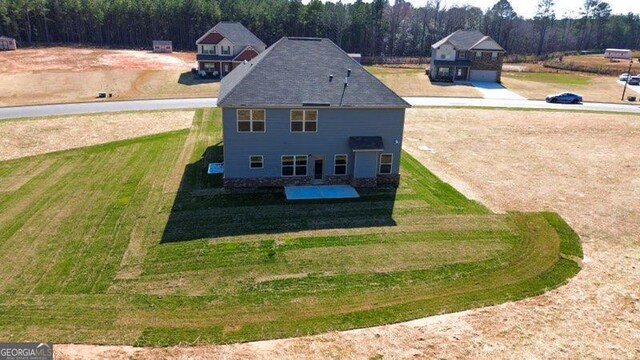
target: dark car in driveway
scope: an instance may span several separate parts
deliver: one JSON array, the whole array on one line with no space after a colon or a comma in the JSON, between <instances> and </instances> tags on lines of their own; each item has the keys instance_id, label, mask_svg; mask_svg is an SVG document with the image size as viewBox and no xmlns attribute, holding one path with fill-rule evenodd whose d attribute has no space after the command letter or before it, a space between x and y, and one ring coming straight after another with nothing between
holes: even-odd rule
<instances>
[{"instance_id":1,"label":"dark car in driveway","mask_svg":"<svg viewBox=\"0 0 640 360\"><path fill-rule=\"evenodd\" d=\"M550 95L545 98L546 102L551 103L560 103L577 104L582 103L583 99L581 95L576 94L567 92L563 92L565 93L554 94L556 95Z\"/></svg>"}]
</instances>

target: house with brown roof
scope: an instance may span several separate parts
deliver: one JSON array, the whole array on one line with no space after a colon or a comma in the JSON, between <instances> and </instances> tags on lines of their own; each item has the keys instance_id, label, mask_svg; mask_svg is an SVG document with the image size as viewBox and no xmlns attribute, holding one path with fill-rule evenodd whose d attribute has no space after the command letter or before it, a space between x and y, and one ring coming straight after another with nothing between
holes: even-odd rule
<instances>
[{"instance_id":1,"label":"house with brown roof","mask_svg":"<svg viewBox=\"0 0 640 360\"><path fill-rule=\"evenodd\" d=\"M198 70L217 77L224 77L241 63L245 61L250 61L266 49L266 45L250 31L240 23L236 22L221 22L217 24L196 41L197 53Z\"/></svg>"},{"instance_id":2,"label":"house with brown roof","mask_svg":"<svg viewBox=\"0 0 640 360\"><path fill-rule=\"evenodd\" d=\"M15 39L3 36L0 36L0 51L5 50L16 50L16 41Z\"/></svg>"},{"instance_id":3,"label":"house with brown roof","mask_svg":"<svg viewBox=\"0 0 640 360\"><path fill-rule=\"evenodd\" d=\"M501 72L505 51L496 41L476 30L469 31L463 30L458 30L432 45L431 54L430 77L432 81L464 81L501 82Z\"/></svg>"}]
</instances>

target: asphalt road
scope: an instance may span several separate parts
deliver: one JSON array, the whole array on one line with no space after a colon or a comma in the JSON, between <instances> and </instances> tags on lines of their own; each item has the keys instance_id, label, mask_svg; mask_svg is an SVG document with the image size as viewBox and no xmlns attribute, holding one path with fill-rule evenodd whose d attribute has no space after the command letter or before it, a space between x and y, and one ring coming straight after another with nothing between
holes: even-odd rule
<instances>
[{"instance_id":1,"label":"asphalt road","mask_svg":"<svg viewBox=\"0 0 640 360\"><path fill-rule=\"evenodd\" d=\"M169 99L122 101L112 101L80 103L10 107L0 107L0 119L50 116L108 112L159 110L216 107L217 98L192 98L190 99ZM635 112L640 113L640 106L636 105L597 103L587 103L576 105L550 104L543 101L529 100L497 99L468 98L430 97L405 97L404 99L413 106L428 107L480 107L513 108L550 109L614 112Z\"/></svg>"}]
</instances>

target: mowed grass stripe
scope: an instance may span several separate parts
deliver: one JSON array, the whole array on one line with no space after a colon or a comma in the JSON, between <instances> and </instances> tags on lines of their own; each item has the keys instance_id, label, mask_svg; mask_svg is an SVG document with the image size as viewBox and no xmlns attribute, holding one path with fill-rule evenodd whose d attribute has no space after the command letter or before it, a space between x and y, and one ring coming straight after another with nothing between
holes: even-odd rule
<instances>
[{"instance_id":1,"label":"mowed grass stripe","mask_svg":"<svg viewBox=\"0 0 640 360\"><path fill-rule=\"evenodd\" d=\"M95 277L100 274L100 269L110 262L109 252L115 249L118 255L117 262L108 265L110 269L109 276L115 271L129 239L131 220L128 220L127 229L118 236L121 224L121 218L128 206L132 196L147 166L157 166L154 160L155 149L149 145L161 146L166 139L162 138L147 142L145 146L135 144L115 149L120 155L112 157L118 160L107 168L99 165L93 170L102 171L103 177L109 179L108 183L102 186L100 193L102 197L87 204L96 212L89 211L84 215L97 220L85 228L76 228L77 233L66 240L54 267L47 275L38 292L58 292L77 293L90 292L96 286ZM111 275L99 287L98 292L103 291L107 288L111 280ZM103 204L104 208L91 205L95 202ZM145 195L138 200L144 201ZM109 168L109 174L103 173ZM137 207L139 203L134 203L133 207ZM71 221L68 226L75 226Z\"/></svg>"},{"instance_id":2,"label":"mowed grass stripe","mask_svg":"<svg viewBox=\"0 0 640 360\"><path fill-rule=\"evenodd\" d=\"M100 204L106 196L104 191L112 181L105 173L105 169L111 168L120 159L125 155L124 149L120 149L110 162L97 154L76 157L85 160L75 164L74 172L64 179L67 190L54 200L48 210L52 214L41 214L51 220L46 223L35 222L40 229L40 233L34 236L43 239L47 239L46 245L33 260L39 262L41 266L21 278L21 286L26 288L31 287L31 291L42 292L43 287L49 288L51 292L58 291L64 278L56 277L54 283L49 283L46 274L54 269L59 263L59 258L75 254L77 250L71 251L68 246L76 239L93 235L103 216L101 211L95 212L95 204ZM64 238L60 239L56 234L64 234ZM79 192L78 189L87 189Z\"/></svg>"},{"instance_id":3,"label":"mowed grass stripe","mask_svg":"<svg viewBox=\"0 0 640 360\"><path fill-rule=\"evenodd\" d=\"M271 264L281 261L286 265L293 266L289 260L285 260L288 251L304 249L315 249L339 247L338 252L357 252L362 251L354 248L342 249L346 247L373 245L383 248L389 246L395 246L402 243L424 243L425 248L433 242L445 247L447 243L478 241L493 239L502 239L511 240L515 235L509 231L477 230L479 231L440 231L388 234L372 234L353 236L338 236L297 238L280 241L270 240L264 240L256 242L241 242L214 244L201 241L194 241L179 247L181 251L176 251L176 246L171 245L154 248L154 252L150 253L148 257L148 263L145 267L145 275L198 270L208 268L228 267L265 264ZM326 271L310 267L299 271ZM372 257L372 262L377 261ZM283 255L285 259L279 259Z\"/></svg>"},{"instance_id":4,"label":"mowed grass stripe","mask_svg":"<svg viewBox=\"0 0 640 360\"><path fill-rule=\"evenodd\" d=\"M77 178L82 178L82 171L76 166L80 158L74 159L69 158L64 161L63 171L55 175L54 179L48 179L44 194L37 191L38 196L26 196L32 203L16 216L19 228L11 227L1 233L2 237L2 251L0 265L5 280L1 285L3 290L14 291L29 291L34 284L37 274L51 265L51 259L59 249L51 238L49 234L57 234L58 226L75 208L70 204L66 204L69 200L74 198L74 190L68 187L68 179ZM25 273L24 268L33 269ZM68 205L61 208L60 203ZM25 238L32 239L25 243ZM11 288L6 288L12 283Z\"/></svg>"}]
</instances>

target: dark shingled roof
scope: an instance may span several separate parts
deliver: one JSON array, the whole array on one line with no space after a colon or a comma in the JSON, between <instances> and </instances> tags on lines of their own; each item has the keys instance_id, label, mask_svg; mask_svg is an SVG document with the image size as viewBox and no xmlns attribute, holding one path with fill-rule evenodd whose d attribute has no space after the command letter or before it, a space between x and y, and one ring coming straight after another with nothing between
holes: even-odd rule
<instances>
[{"instance_id":1,"label":"dark shingled roof","mask_svg":"<svg viewBox=\"0 0 640 360\"><path fill-rule=\"evenodd\" d=\"M371 150L380 150L380 151L384 150L383 140L381 136L360 136L356 137L349 137L349 144L350 148L354 151Z\"/></svg>"},{"instance_id":2,"label":"dark shingled roof","mask_svg":"<svg viewBox=\"0 0 640 360\"><path fill-rule=\"evenodd\" d=\"M263 48L267 46L248 29L238 22L220 22L207 32L207 33L215 31L222 35L237 46L250 46L259 48Z\"/></svg>"},{"instance_id":3,"label":"dark shingled roof","mask_svg":"<svg viewBox=\"0 0 640 360\"><path fill-rule=\"evenodd\" d=\"M504 49L496 42L491 37L487 36L476 30L458 30L432 45L432 48L438 48L447 42L451 44L458 50L485 50L504 51ZM484 41L488 41L481 47L475 46Z\"/></svg>"},{"instance_id":4,"label":"dark shingled roof","mask_svg":"<svg viewBox=\"0 0 640 360\"><path fill-rule=\"evenodd\" d=\"M409 107L411 106L372 75L329 39L284 37L250 62L241 64L222 80L218 106L302 106L306 104L319 104L332 107ZM349 68L352 74L348 77L348 86L344 86Z\"/></svg>"}]
</instances>

